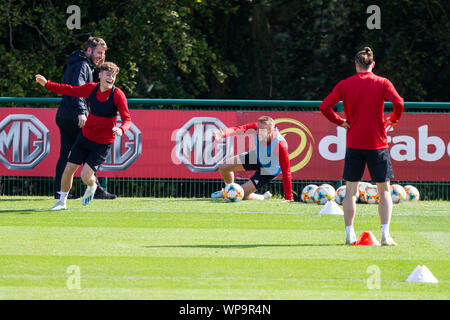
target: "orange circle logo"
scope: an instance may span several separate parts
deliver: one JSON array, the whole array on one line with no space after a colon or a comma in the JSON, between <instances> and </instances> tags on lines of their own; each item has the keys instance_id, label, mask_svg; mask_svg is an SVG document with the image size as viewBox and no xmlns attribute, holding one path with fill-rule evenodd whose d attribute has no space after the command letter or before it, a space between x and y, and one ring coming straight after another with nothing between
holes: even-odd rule
<instances>
[{"instance_id":1,"label":"orange circle logo","mask_svg":"<svg viewBox=\"0 0 450 320\"><path fill-rule=\"evenodd\" d=\"M292 147L292 142L296 145L298 144L297 148L289 154L289 159L291 162L291 172L297 171L301 169L308 164L312 156L314 139L309 129L303 124L299 121L294 119L288 118L280 118L274 120L276 125L287 123L290 125L286 128L284 125L280 126L285 128L280 130L280 132L287 141L286 136L289 134L293 134L298 138L292 138L288 143L288 147ZM295 139L299 141L298 143L295 143Z\"/></svg>"}]
</instances>

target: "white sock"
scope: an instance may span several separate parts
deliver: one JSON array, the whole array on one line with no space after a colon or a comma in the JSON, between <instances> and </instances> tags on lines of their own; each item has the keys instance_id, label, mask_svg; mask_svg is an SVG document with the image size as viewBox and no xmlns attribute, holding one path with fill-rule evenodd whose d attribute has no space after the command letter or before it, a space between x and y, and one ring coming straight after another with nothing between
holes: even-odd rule
<instances>
[{"instance_id":1,"label":"white sock","mask_svg":"<svg viewBox=\"0 0 450 320\"><path fill-rule=\"evenodd\" d=\"M387 235L389 235L389 224L381 224L381 232Z\"/></svg>"},{"instance_id":2,"label":"white sock","mask_svg":"<svg viewBox=\"0 0 450 320\"><path fill-rule=\"evenodd\" d=\"M95 183L91 186L87 186L87 190L91 191L96 187L96 183L94 182Z\"/></svg>"},{"instance_id":3,"label":"white sock","mask_svg":"<svg viewBox=\"0 0 450 320\"><path fill-rule=\"evenodd\" d=\"M265 199L264 195L258 194L255 193L254 196L255 199L258 200L265 200Z\"/></svg>"},{"instance_id":4,"label":"white sock","mask_svg":"<svg viewBox=\"0 0 450 320\"><path fill-rule=\"evenodd\" d=\"M353 225L349 226L345 226L346 234L347 235L355 235L355 233Z\"/></svg>"},{"instance_id":5,"label":"white sock","mask_svg":"<svg viewBox=\"0 0 450 320\"><path fill-rule=\"evenodd\" d=\"M59 202L64 203L62 204L66 204L66 203L68 196L69 192L63 192L61 191L59 192L60 196Z\"/></svg>"}]
</instances>

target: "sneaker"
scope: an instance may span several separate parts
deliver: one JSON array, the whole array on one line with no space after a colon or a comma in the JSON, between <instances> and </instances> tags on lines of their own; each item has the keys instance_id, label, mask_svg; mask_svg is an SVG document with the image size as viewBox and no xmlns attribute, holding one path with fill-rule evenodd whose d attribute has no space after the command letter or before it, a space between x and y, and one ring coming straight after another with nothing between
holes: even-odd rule
<instances>
[{"instance_id":1,"label":"sneaker","mask_svg":"<svg viewBox=\"0 0 450 320\"><path fill-rule=\"evenodd\" d=\"M94 197L95 192L97 188L97 184L93 184L95 185L91 188L87 187L87 188L81 200L82 205L87 205L91 202Z\"/></svg>"},{"instance_id":2,"label":"sneaker","mask_svg":"<svg viewBox=\"0 0 450 320\"><path fill-rule=\"evenodd\" d=\"M263 195L264 196L264 200L266 200L270 198L271 196L272 198L272 193L271 195L270 191L266 191Z\"/></svg>"},{"instance_id":3,"label":"sneaker","mask_svg":"<svg viewBox=\"0 0 450 320\"><path fill-rule=\"evenodd\" d=\"M225 189L221 189L223 190L217 191L211 194L211 198L216 199L223 198L224 190Z\"/></svg>"},{"instance_id":4,"label":"sneaker","mask_svg":"<svg viewBox=\"0 0 450 320\"><path fill-rule=\"evenodd\" d=\"M356 236L354 233L351 233L346 236L346 240L345 244L348 245L355 245L353 244L357 241Z\"/></svg>"},{"instance_id":5,"label":"sneaker","mask_svg":"<svg viewBox=\"0 0 450 320\"><path fill-rule=\"evenodd\" d=\"M381 238L381 245L384 246L398 246L398 244L392 239L390 235L385 235L387 234L382 233Z\"/></svg>"},{"instance_id":6,"label":"sneaker","mask_svg":"<svg viewBox=\"0 0 450 320\"><path fill-rule=\"evenodd\" d=\"M112 200L117 198L117 195L113 194L110 193L104 190L100 191L97 188L97 192L94 195L94 199L105 199Z\"/></svg>"},{"instance_id":7,"label":"sneaker","mask_svg":"<svg viewBox=\"0 0 450 320\"><path fill-rule=\"evenodd\" d=\"M66 204L59 201L49 210L53 211L56 211L67 210Z\"/></svg>"}]
</instances>

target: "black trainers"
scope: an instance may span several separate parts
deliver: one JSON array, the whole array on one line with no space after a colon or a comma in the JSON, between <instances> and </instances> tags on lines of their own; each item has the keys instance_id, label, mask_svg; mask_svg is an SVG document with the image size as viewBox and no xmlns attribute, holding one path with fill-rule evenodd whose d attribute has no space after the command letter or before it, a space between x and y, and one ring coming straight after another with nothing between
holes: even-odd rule
<instances>
[{"instance_id":1,"label":"black trainers","mask_svg":"<svg viewBox=\"0 0 450 320\"><path fill-rule=\"evenodd\" d=\"M113 194L110 193L104 190L100 190L99 192L98 188L96 192L94 195L94 199L105 199L112 200L117 198L117 195Z\"/></svg>"},{"instance_id":2,"label":"black trainers","mask_svg":"<svg viewBox=\"0 0 450 320\"><path fill-rule=\"evenodd\" d=\"M80 198L79 196L75 196L71 194L69 194L68 197L68 199L75 199L75 200ZM60 198L59 192L58 194L57 192L54 196L54 199L59 200Z\"/></svg>"}]
</instances>

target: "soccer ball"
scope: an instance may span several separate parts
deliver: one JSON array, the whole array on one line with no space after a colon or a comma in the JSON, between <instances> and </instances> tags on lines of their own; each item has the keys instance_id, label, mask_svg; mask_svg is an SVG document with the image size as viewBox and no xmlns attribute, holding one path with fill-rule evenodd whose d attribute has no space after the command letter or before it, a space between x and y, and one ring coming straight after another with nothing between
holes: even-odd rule
<instances>
[{"instance_id":1,"label":"soccer ball","mask_svg":"<svg viewBox=\"0 0 450 320\"><path fill-rule=\"evenodd\" d=\"M358 185L358 198L361 203L366 203L365 196L366 189L371 186L373 186L370 183L366 182L360 182Z\"/></svg>"},{"instance_id":2,"label":"soccer ball","mask_svg":"<svg viewBox=\"0 0 450 320\"><path fill-rule=\"evenodd\" d=\"M342 205L345 195L346 190L346 186L344 185L340 187L336 190L336 195L335 200L338 204Z\"/></svg>"},{"instance_id":3,"label":"soccer ball","mask_svg":"<svg viewBox=\"0 0 450 320\"><path fill-rule=\"evenodd\" d=\"M320 185L316 190L314 194L314 203L323 205L329 200L334 200L335 198L335 189L330 185Z\"/></svg>"},{"instance_id":4,"label":"soccer ball","mask_svg":"<svg viewBox=\"0 0 450 320\"><path fill-rule=\"evenodd\" d=\"M223 195L225 200L229 202L238 202L242 200L244 196L244 191L242 187L239 184L235 183L231 183L225 187Z\"/></svg>"},{"instance_id":5,"label":"soccer ball","mask_svg":"<svg viewBox=\"0 0 450 320\"><path fill-rule=\"evenodd\" d=\"M420 197L420 196L419 192L417 188L411 185L408 185L404 187L404 189L406 193L406 201L418 201Z\"/></svg>"},{"instance_id":6,"label":"soccer ball","mask_svg":"<svg viewBox=\"0 0 450 320\"><path fill-rule=\"evenodd\" d=\"M397 204L406 200L406 193L403 187L397 184L393 184L392 186L391 184L391 192L393 203Z\"/></svg>"},{"instance_id":7,"label":"soccer ball","mask_svg":"<svg viewBox=\"0 0 450 320\"><path fill-rule=\"evenodd\" d=\"M301 198L302 201L308 203L313 203L314 201L314 194L318 186L313 184L311 184L306 186L305 186L302 191Z\"/></svg>"},{"instance_id":8,"label":"soccer ball","mask_svg":"<svg viewBox=\"0 0 450 320\"><path fill-rule=\"evenodd\" d=\"M379 195L377 185L370 185L365 191L365 202L369 204L374 204L379 203Z\"/></svg>"}]
</instances>

